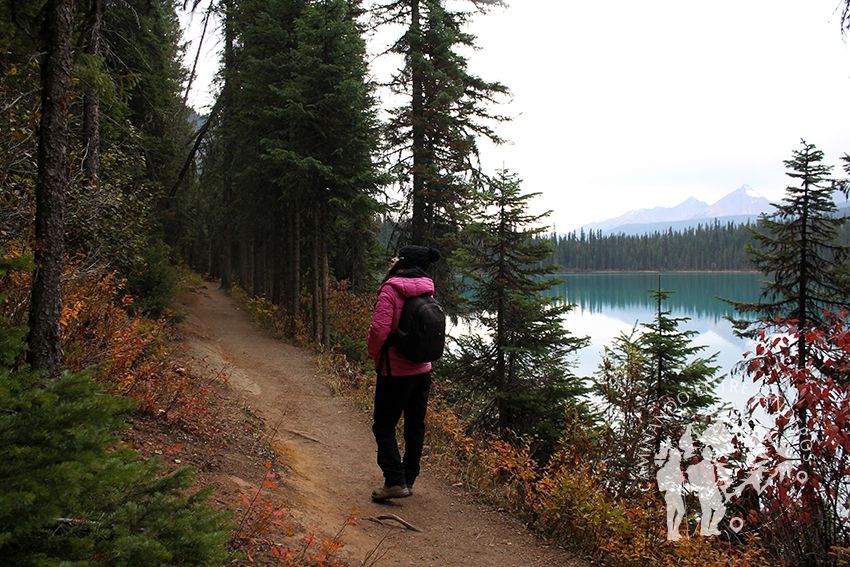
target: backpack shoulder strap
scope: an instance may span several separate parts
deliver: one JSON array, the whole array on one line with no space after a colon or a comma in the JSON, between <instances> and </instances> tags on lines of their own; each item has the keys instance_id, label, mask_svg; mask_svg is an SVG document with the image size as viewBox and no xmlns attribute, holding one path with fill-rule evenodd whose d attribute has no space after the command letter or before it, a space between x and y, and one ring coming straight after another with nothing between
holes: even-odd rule
<instances>
[{"instance_id":1,"label":"backpack shoulder strap","mask_svg":"<svg viewBox=\"0 0 850 567\"><path fill-rule=\"evenodd\" d=\"M378 375L382 374L381 373L381 369L385 361L386 365L387 377L392 377L390 363L389 353L389 349L391 341L391 334L385 341L381 348L379 357L378 361L377 370Z\"/></svg>"}]
</instances>

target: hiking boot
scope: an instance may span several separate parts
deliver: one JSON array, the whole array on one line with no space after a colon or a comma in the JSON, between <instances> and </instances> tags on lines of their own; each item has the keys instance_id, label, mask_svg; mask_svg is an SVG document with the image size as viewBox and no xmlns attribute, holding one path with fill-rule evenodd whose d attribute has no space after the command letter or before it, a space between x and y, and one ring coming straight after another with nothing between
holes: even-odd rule
<instances>
[{"instance_id":1,"label":"hiking boot","mask_svg":"<svg viewBox=\"0 0 850 567\"><path fill-rule=\"evenodd\" d=\"M402 485L398 485L394 486L384 486L373 491L371 497L373 501L380 502L394 498L402 498L410 496L411 493L407 487Z\"/></svg>"}]
</instances>

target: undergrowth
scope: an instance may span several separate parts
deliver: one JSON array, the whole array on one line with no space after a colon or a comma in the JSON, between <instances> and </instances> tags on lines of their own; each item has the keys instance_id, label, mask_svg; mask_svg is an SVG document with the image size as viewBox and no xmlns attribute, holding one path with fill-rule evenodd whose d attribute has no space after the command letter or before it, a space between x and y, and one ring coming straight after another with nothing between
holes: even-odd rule
<instances>
[{"instance_id":1,"label":"undergrowth","mask_svg":"<svg viewBox=\"0 0 850 567\"><path fill-rule=\"evenodd\" d=\"M214 454L227 443L219 437L218 408L213 397L215 381L226 381L222 372L190 365L171 323L180 319L182 314L167 312L167 317L155 320L130 315L133 299L124 292L123 282L113 273L105 273L96 266L86 266L72 260L67 264L63 277L62 347L64 368L72 372L85 372L116 398L135 400L133 426L140 428L153 427L185 431L212 444ZM289 522L287 508L267 492L278 482L272 463L280 460L275 457L265 463L264 479L253 493L241 495L243 511L234 519L226 542L226 549L235 555L232 565L271 564L292 567L323 565L341 567L346 564L335 555L342 546L340 539L343 530L357 521L356 510L342 520L340 531L331 537L311 531L299 535ZM19 327L27 320L30 273L22 270L0 274L0 286L9 296L0 306L0 320L6 321L5 326ZM273 321L284 321L279 312L261 300L247 301L251 314L269 328ZM185 467L168 474L183 490L188 489L193 477L190 469ZM276 331L276 336L299 336L303 328L291 321ZM4 253L4 258L14 260L25 256L26 249L14 248ZM190 504L196 507L211 494L206 490L191 498ZM198 282L197 276L184 272L184 287ZM346 359L342 354L326 358L332 364L342 364ZM211 516L222 523L223 516Z\"/></svg>"},{"instance_id":2,"label":"undergrowth","mask_svg":"<svg viewBox=\"0 0 850 567\"><path fill-rule=\"evenodd\" d=\"M282 459L275 456L273 461L266 461L264 478L250 494L239 494L246 509L239 515L237 527L231 533L228 548L246 558L248 563L240 562L239 565L272 563L280 567L301 567L311 565L324 565L330 567L345 567L346 563L335 555L343 546L341 538L346 527L357 524L358 518L355 508L348 517L343 519L339 531L332 536L326 536L311 530L299 535L289 519L289 510L267 491L277 488L275 462L284 463Z\"/></svg>"},{"instance_id":3,"label":"undergrowth","mask_svg":"<svg viewBox=\"0 0 850 567\"><path fill-rule=\"evenodd\" d=\"M61 374L51 377L32 371L23 361L25 346L20 321L28 308L29 266L18 249L0 257L0 409L0 563L7 565L182 565L215 566L230 559L225 546L228 514L214 511L207 501L211 490L191 490L195 478L190 468L168 469L161 459L145 459L117 434L125 429L127 413L136 407L136 413L161 412L166 420L189 423L196 417L206 422L206 412L197 404L188 403L186 389L200 399L198 382L186 378L170 389L173 373L156 371L170 368L162 328L129 318L116 304L116 287L111 278L71 263L63 278L62 338L65 355ZM155 357L153 367L147 364L148 357Z\"/></svg>"},{"instance_id":4,"label":"undergrowth","mask_svg":"<svg viewBox=\"0 0 850 567\"><path fill-rule=\"evenodd\" d=\"M167 318L153 319L131 316L125 308L135 300L123 292L123 282L113 273L105 273L99 268L72 260L67 263L62 279L61 349L63 354L62 367L74 372L89 370L97 382L104 384L112 395L127 397L138 401L138 412L166 420L189 431L200 433L211 429L213 425L208 403L212 381L218 377L205 375L185 365L177 355L184 348L176 342L173 327ZM9 272L0 281L0 288L4 289L10 299L0 309L0 316L8 318L12 326L25 325L29 307L30 271ZM25 249L6 250L5 258L22 257Z\"/></svg>"}]
</instances>

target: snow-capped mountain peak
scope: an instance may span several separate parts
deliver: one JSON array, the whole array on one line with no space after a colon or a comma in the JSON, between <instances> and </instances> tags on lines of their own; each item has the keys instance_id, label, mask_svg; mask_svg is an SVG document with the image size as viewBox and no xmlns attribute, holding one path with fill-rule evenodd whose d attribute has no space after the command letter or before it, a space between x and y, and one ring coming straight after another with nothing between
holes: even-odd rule
<instances>
[{"instance_id":1,"label":"snow-capped mountain peak","mask_svg":"<svg viewBox=\"0 0 850 567\"><path fill-rule=\"evenodd\" d=\"M694 197L690 197L679 205L669 208L665 207L643 208L630 211L618 217L601 222L587 224L583 228L587 230L601 230L605 232L629 232L628 225L638 225L645 226L663 223L689 224L692 220L694 225L702 219L710 219L728 217L756 216L764 212L770 212L772 207L769 201L745 183L710 206Z\"/></svg>"},{"instance_id":2,"label":"snow-capped mountain peak","mask_svg":"<svg viewBox=\"0 0 850 567\"><path fill-rule=\"evenodd\" d=\"M763 212L767 212L771 210L771 206L768 200L754 191L750 186L746 184L722 198L703 211L691 218L713 218L737 215L757 215Z\"/></svg>"}]
</instances>

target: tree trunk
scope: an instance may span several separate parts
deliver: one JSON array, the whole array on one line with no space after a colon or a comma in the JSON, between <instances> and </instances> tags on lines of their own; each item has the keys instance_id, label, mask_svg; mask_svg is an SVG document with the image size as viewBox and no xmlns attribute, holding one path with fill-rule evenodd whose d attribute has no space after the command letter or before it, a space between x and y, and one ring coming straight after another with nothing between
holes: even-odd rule
<instances>
[{"instance_id":1,"label":"tree trunk","mask_svg":"<svg viewBox=\"0 0 850 567\"><path fill-rule=\"evenodd\" d=\"M299 204L296 202L293 213L293 248L292 271L292 290L293 294L292 301L292 310L293 316L298 317L301 312L301 300L300 296L301 286L301 273L300 269L301 263L301 217Z\"/></svg>"},{"instance_id":2,"label":"tree trunk","mask_svg":"<svg viewBox=\"0 0 850 567\"><path fill-rule=\"evenodd\" d=\"M253 295L257 297L264 295L265 291L264 285L265 247L261 234L255 235L254 244Z\"/></svg>"},{"instance_id":3,"label":"tree trunk","mask_svg":"<svg viewBox=\"0 0 850 567\"><path fill-rule=\"evenodd\" d=\"M798 277L797 317L800 335L798 339L797 367L802 371L807 365L809 356L806 337L810 325L808 319L807 307L808 301L808 260L807 252L810 246L808 230L809 226L809 184L808 179L804 179L802 185L805 195L800 220L801 230L799 240L800 258L797 269ZM798 406L796 410L796 418L799 431L798 438L802 470L810 476L813 472L810 465L811 459L812 437L808 422L808 413L809 403L806 397L798 393ZM804 487L804 496L810 505L816 500L812 488L812 483L807 483ZM794 384L800 393L799 384Z\"/></svg>"},{"instance_id":4,"label":"tree trunk","mask_svg":"<svg viewBox=\"0 0 850 567\"><path fill-rule=\"evenodd\" d=\"M320 326L320 297L319 238L319 222L318 207L314 206L314 212L313 216L314 222L313 230L312 263L312 320L313 342L318 345L321 341Z\"/></svg>"},{"instance_id":5,"label":"tree trunk","mask_svg":"<svg viewBox=\"0 0 850 567\"><path fill-rule=\"evenodd\" d=\"M426 231L425 212L426 203L425 194L425 132L423 72L419 60L422 56L421 49L421 40L419 0L411 0L411 21L409 33L409 44L412 79L411 121L412 135L412 157L413 161L412 174L412 210L411 233L412 243L424 243Z\"/></svg>"},{"instance_id":6,"label":"tree trunk","mask_svg":"<svg viewBox=\"0 0 850 567\"><path fill-rule=\"evenodd\" d=\"M294 245L294 239L293 212L292 207L285 207L284 218L285 225L283 230L284 232L283 252L282 257L284 264L282 288L282 304L288 312L292 313L294 298L293 273Z\"/></svg>"},{"instance_id":7,"label":"tree trunk","mask_svg":"<svg viewBox=\"0 0 850 567\"><path fill-rule=\"evenodd\" d=\"M233 150L225 135L225 147L223 163L223 232L222 237L223 243L221 287L228 290L232 285L232 262L231 258L232 220L231 202L232 198L232 178L231 174ZM225 2L225 35L224 58L225 63L224 84L222 90L222 95L224 99L223 122L229 125L233 112L232 82L229 78L235 67L233 51L234 33L233 8L231 2Z\"/></svg>"},{"instance_id":8,"label":"tree trunk","mask_svg":"<svg viewBox=\"0 0 850 567\"><path fill-rule=\"evenodd\" d=\"M247 290L249 283L249 274L248 239L243 229L239 242L239 263L238 267L239 279L239 283L243 290Z\"/></svg>"},{"instance_id":9,"label":"tree trunk","mask_svg":"<svg viewBox=\"0 0 850 567\"><path fill-rule=\"evenodd\" d=\"M90 186L96 183L99 172L99 97L98 88L89 85L85 90L83 100L83 123L82 130L84 149L85 147L82 167L86 185ZM86 40L85 53L93 57L100 56L100 35L102 15L101 0L90 0L85 32Z\"/></svg>"},{"instance_id":10,"label":"tree trunk","mask_svg":"<svg viewBox=\"0 0 850 567\"><path fill-rule=\"evenodd\" d=\"M247 254L247 268L246 266L247 278L245 288L246 293L252 292L254 284L254 268L256 261L256 254L255 243L253 239L249 238L247 234L245 235L248 249Z\"/></svg>"},{"instance_id":11,"label":"tree trunk","mask_svg":"<svg viewBox=\"0 0 850 567\"><path fill-rule=\"evenodd\" d=\"M322 308L322 345L324 349L330 349L330 330L329 279L328 253L327 240L327 232L325 229L328 225L327 215L328 203L327 191L324 196L321 203L321 217L320 228L323 229L320 235L321 274Z\"/></svg>"},{"instance_id":12,"label":"tree trunk","mask_svg":"<svg viewBox=\"0 0 850 567\"><path fill-rule=\"evenodd\" d=\"M42 113L38 151L38 177L36 187L35 241L34 254L36 269L33 280L29 320L28 350L27 359L33 370L43 371L51 375L58 373L61 360L61 315L62 311L61 278L64 262L64 191L67 180L66 162L68 127L67 120L71 57L71 43L73 24L73 0L51 0L47 10L48 50L42 69Z\"/></svg>"},{"instance_id":13,"label":"tree trunk","mask_svg":"<svg viewBox=\"0 0 850 567\"><path fill-rule=\"evenodd\" d=\"M225 220L225 228L222 237L220 264L221 289L229 289L232 285L232 245L228 223Z\"/></svg>"},{"instance_id":14,"label":"tree trunk","mask_svg":"<svg viewBox=\"0 0 850 567\"><path fill-rule=\"evenodd\" d=\"M499 291L499 297L496 304L496 335L495 340L496 352L495 379L499 396L498 401L499 416L497 426L500 435L506 437L512 424L509 413L508 402L508 389L510 385L506 370L506 360L508 343L507 336L507 327L506 318L508 305L505 289ZM504 273L507 253L505 246L507 239L504 207L502 208L499 229L498 260L500 267L500 276Z\"/></svg>"},{"instance_id":15,"label":"tree trunk","mask_svg":"<svg viewBox=\"0 0 850 567\"><path fill-rule=\"evenodd\" d=\"M271 280L270 284L271 290L271 302L275 305L282 305L283 290L284 266L285 262L283 261L284 245L283 229L281 226L281 213L275 213L273 220L274 226L271 247Z\"/></svg>"}]
</instances>

